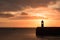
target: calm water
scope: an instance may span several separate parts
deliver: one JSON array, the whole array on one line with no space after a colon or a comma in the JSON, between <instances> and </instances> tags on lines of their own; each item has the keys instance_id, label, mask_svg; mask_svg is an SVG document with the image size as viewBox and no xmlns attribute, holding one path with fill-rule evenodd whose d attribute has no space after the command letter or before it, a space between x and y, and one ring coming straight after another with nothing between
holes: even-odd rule
<instances>
[{"instance_id":1,"label":"calm water","mask_svg":"<svg viewBox=\"0 0 60 40\"><path fill-rule=\"evenodd\" d=\"M42 37L38 38L36 37L35 32L35 28L27 28L23 29L25 28L15 29L1 29L0 27L0 40L60 40L60 37L51 37L53 36L47 37L48 36L41 38Z\"/></svg>"}]
</instances>

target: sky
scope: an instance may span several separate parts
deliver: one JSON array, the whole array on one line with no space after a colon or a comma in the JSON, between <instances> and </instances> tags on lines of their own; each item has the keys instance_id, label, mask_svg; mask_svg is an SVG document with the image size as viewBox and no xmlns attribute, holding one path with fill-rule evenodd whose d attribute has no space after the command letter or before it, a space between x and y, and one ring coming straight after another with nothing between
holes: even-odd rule
<instances>
[{"instance_id":1,"label":"sky","mask_svg":"<svg viewBox=\"0 0 60 40\"><path fill-rule=\"evenodd\" d=\"M40 23L41 25L41 20L44 20L44 26L47 27L59 27L60 25L60 0L0 0L0 27L17 27L22 28L20 27L24 28L28 27L26 28L30 27L35 28L33 27L41 26Z\"/></svg>"}]
</instances>

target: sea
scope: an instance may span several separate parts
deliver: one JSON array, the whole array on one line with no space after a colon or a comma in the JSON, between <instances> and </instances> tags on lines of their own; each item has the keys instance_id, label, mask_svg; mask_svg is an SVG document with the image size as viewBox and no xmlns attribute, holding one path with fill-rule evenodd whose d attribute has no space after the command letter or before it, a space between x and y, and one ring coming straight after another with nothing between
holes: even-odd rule
<instances>
[{"instance_id":1,"label":"sea","mask_svg":"<svg viewBox=\"0 0 60 40\"><path fill-rule=\"evenodd\" d=\"M60 36L53 36L55 37L51 36L39 37L39 39L36 35L36 28L0 28L0 40L60 40Z\"/></svg>"}]
</instances>

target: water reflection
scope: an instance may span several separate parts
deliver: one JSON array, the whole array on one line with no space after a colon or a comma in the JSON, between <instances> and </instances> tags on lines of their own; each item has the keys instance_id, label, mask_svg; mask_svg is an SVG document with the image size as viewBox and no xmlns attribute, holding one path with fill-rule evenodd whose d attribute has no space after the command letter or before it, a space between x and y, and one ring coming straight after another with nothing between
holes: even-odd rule
<instances>
[{"instance_id":1,"label":"water reflection","mask_svg":"<svg viewBox=\"0 0 60 40\"><path fill-rule=\"evenodd\" d=\"M36 37L35 28L31 29L0 29L0 40L60 40L60 37L53 37L51 36L39 37L40 38Z\"/></svg>"},{"instance_id":2,"label":"water reflection","mask_svg":"<svg viewBox=\"0 0 60 40\"><path fill-rule=\"evenodd\" d=\"M42 37L38 38L36 39L38 40L60 40L60 37L57 37L48 36L41 38Z\"/></svg>"}]
</instances>

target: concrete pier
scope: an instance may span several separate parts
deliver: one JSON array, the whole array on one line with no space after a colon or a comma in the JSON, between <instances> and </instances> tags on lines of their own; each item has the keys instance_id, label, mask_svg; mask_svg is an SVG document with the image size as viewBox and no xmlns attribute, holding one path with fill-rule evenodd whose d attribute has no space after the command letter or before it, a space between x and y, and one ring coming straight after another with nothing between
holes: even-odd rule
<instances>
[{"instance_id":1,"label":"concrete pier","mask_svg":"<svg viewBox=\"0 0 60 40\"><path fill-rule=\"evenodd\" d=\"M36 30L36 36L38 37L49 36L60 36L60 27L44 27L44 21L42 19L41 23L41 27L37 27Z\"/></svg>"}]
</instances>

